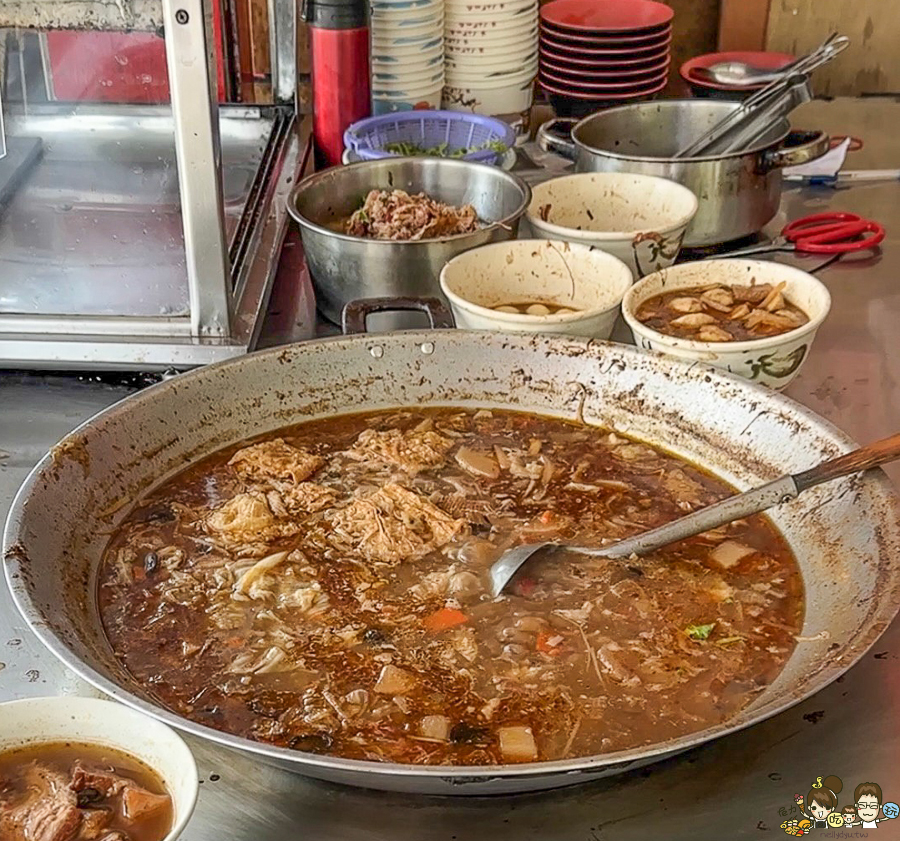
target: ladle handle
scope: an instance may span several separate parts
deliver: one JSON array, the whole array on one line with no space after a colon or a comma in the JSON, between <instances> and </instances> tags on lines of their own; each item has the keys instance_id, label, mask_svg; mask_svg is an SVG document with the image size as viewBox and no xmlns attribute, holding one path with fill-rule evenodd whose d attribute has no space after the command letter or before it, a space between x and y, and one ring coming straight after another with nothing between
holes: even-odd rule
<instances>
[{"instance_id":1,"label":"ladle handle","mask_svg":"<svg viewBox=\"0 0 900 841\"><path fill-rule=\"evenodd\" d=\"M900 458L900 432L799 473L793 477L799 491L837 478L873 468Z\"/></svg>"}]
</instances>

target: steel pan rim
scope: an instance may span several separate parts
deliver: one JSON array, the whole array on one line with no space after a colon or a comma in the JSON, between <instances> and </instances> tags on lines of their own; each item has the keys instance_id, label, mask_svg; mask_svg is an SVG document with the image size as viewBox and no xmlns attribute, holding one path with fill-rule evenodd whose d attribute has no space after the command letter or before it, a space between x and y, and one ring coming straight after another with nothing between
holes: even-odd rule
<instances>
[{"instance_id":1,"label":"steel pan rim","mask_svg":"<svg viewBox=\"0 0 900 841\"><path fill-rule=\"evenodd\" d=\"M201 725L136 695L84 663L59 634L52 630L40 606L33 600L25 580L26 572L17 551L18 533L28 499L42 473L53 465L54 456L51 450L35 465L14 497L5 526L2 543L5 575L15 606L39 641L71 671L105 694L182 732L230 749L277 762L281 767L294 766L298 774L306 768L363 775L369 779L359 786L378 789L380 780L401 778L448 784L447 794L479 794L479 786L502 780L521 780L568 775L577 783L577 777L621 766L625 769L671 756L755 725L791 708L821 691L862 659L900 612L900 574L896 575L894 599L883 598L876 612L867 619L869 630L864 640L848 642L840 663L821 669L802 692L777 696L761 706L750 706L722 723L674 739L612 753L562 760L493 766L433 766L365 761L305 753L258 742ZM545 334L508 334L503 338L525 349L542 347L550 354L555 346L583 345L585 358L611 347L619 354L636 359L651 358L674 374L702 373L706 382L745 388L794 415L798 415L826 434L845 452L859 445L829 421L786 396L723 371L617 343ZM254 358L303 351L312 346L352 347L373 342L418 347L424 342L433 342L445 331L419 330L393 333L339 336L268 349L198 368L130 395L92 416L70 432L60 443L76 438L84 430L121 413L131 413L143 402L190 379L208 377L209 372L253 363ZM883 538L894 549L900 549L900 499L886 473L866 473L864 483L877 487L892 513L892 531ZM474 340L498 335L490 332L454 330L446 334Z\"/></svg>"}]
</instances>

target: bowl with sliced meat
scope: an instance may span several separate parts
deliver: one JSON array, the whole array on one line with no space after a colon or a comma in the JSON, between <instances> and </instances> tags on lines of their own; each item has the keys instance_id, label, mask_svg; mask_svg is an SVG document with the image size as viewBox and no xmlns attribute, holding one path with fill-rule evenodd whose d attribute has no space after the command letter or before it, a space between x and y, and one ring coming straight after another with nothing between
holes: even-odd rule
<instances>
[{"instance_id":1,"label":"bowl with sliced meat","mask_svg":"<svg viewBox=\"0 0 900 841\"><path fill-rule=\"evenodd\" d=\"M779 390L790 384L808 355L815 335L830 311L831 299L827 288L816 278L801 270L774 262L732 259L715 259L681 264L646 276L627 291L621 309L639 347L691 361L704 362Z\"/></svg>"},{"instance_id":2,"label":"bowl with sliced meat","mask_svg":"<svg viewBox=\"0 0 900 841\"><path fill-rule=\"evenodd\" d=\"M0 703L0 837L5 841L173 841L181 835L193 811L198 793L197 769L192 754L182 739L169 727L115 702L85 697L45 697Z\"/></svg>"},{"instance_id":3,"label":"bowl with sliced meat","mask_svg":"<svg viewBox=\"0 0 900 841\"><path fill-rule=\"evenodd\" d=\"M318 307L328 319L339 323L343 307L351 301L364 298L441 296L438 277L444 265L460 253L479 246L516 238L519 222L532 198L530 188L519 177L493 166L462 160L422 156L385 158L332 168L308 177L295 187L287 206L300 228L305 255L315 287ZM403 314L377 315L378 325L369 324L370 329L402 329L419 325Z\"/></svg>"}]
</instances>

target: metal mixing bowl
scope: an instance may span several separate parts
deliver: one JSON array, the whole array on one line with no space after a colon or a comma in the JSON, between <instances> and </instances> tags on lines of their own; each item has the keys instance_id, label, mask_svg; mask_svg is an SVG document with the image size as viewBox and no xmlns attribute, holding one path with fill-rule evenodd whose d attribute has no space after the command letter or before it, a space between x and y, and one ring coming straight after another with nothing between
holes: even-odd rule
<instances>
[{"instance_id":1,"label":"metal mixing bowl","mask_svg":"<svg viewBox=\"0 0 900 841\"><path fill-rule=\"evenodd\" d=\"M452 257L477 246L515 238L520 220L531 200L531 189L519 178L496 167L466 161L428 157L406 157L362 162L323 171L300 181L288 199L288 211L299 224L307 263L316 289L318 307L325 317L338 324L344 304L361 298L442 296L439 284L440 270ZM432 198L456 206L473 204L479 218L489 224L472 233L437 239L398 241L366 239L340 233L338 226L360 206L371 189L401 189L411 193L423 192ZM391 314L376 329L401 329L411 326L410 316Z\"/></svg>"}]
</instances>

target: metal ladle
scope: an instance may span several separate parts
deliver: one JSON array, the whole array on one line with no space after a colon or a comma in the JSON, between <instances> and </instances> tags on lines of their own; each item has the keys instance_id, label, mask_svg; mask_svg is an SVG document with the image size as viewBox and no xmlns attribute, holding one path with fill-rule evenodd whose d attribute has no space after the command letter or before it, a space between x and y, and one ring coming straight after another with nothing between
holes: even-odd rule
<instances>
[{"instance_id":1,"label":"metal ladle","mask_svg":"<svg viewBox=\"0 0 900 841\"><path fill-rule=\"evenodd\" d=\"M796 60L776 70L767 70L739 61L731 61L719 62L706 67L695 67L691 72L692 76L723 85L738 87L745 87L763 84L776 80L789 73L798 62Z\"/></svg>"},{"instance_id":2,"label":"metal ladle","mask_svg":"<svg viewBox=\"0 0 900 841\"><path fill-rule=\"evenodd\" d=\"M503 591L521 567L536 554L546 549L571 551L592 556L613 559L645 554L673 543L763 511L794 499L802 492L819 484L875 467L900 458L900 432L891 436L828 461L800 473L787 475L752 490L735 495L674 521L639 535L601 547L573 546L549 542L522 545L506 551L490 568L491 589L495 598Z\"/></svg>"}]
</instances>

